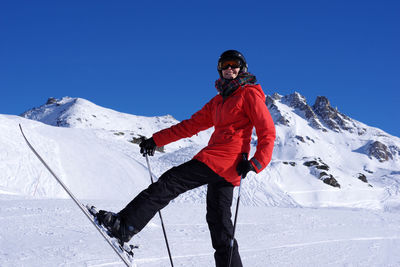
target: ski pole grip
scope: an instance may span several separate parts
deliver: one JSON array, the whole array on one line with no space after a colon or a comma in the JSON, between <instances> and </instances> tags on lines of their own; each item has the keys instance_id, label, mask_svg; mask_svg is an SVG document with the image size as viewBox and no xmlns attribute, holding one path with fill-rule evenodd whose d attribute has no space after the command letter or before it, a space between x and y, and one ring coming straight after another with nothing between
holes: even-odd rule
<instances>
[{"instance_id":1,"label":"ski pole grip","mask_svg":"<svg viewBox=\"0 0 400 267\"><path fill-rule=\"evenodd\" d=\"M147 149L143 147L141 153L143 150L143 156L147 156L148 154L148 153ZM141 143L145 141L146 139L146 137L144 136L142 136L140 137ZM140 144L139 145L140 147Z\"/></svg>"}]
</instances>

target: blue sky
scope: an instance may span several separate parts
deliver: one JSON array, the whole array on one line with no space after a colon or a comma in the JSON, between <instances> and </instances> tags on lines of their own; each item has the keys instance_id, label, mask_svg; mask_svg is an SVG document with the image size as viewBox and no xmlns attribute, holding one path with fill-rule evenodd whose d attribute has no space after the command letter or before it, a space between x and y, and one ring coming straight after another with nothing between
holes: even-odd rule
<instances>
[{"instance_id":1,"label":"blue sky","mask_svg":"<svg viewBox=\"0 0 400 267\"><path fill-rule=\"evenodd\" d=\"M332 105L347 115L362 122L382 129L393 135L400 136L399 116L400 112L400 1L328 1L324 0L314 1L189 1L2 1L0 5L0 114L19 114L28 109L45 103L48 97L60 98L66 96L85 98L101 106L132 114L150 116L170 114L180 120L187 118L201 107L216 94L214 83L218 76L216 65L219 55L226 49L237 49L246 56L249 66L249 71L256 75L266 94L278 93L284 95L297 91L307 98L308 103L312 105L319 94L328 97Z\"/></svg>"}]
</instances>

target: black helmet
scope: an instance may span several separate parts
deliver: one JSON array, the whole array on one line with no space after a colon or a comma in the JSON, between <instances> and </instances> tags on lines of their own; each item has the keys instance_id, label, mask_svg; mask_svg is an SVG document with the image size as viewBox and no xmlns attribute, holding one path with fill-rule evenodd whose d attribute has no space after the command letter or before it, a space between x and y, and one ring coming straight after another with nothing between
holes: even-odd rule
<instances>
[{"instance_id":1,"label":"black helmet","mask_svg":"<svg viewBox=\"0 0 400 267\"><path fill-rule=\"evenodd\" d=\"M235 50L228 50L224 52L223 52L219 58L218 62L217 69L221 78L222 78L222 72L219 66L223 61L234 59L239 59L241 62L240 73L245 72L247 72L248 68L248 66L245 58L239 51Z\"/></svg>"}]
</instances>

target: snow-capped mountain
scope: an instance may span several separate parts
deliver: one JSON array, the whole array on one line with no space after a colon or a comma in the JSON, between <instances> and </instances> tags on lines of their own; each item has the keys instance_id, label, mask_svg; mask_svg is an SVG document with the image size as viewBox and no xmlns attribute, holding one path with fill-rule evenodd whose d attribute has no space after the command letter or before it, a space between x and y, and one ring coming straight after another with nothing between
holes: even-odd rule
<instances>
[{"instance_id":1,"label":"snow-capped mountain","mask_svg":"<svg viewBox=\"0 0 400 267\"><path fill-rule=\"evenodd\" d=\"M311 107L299 92L284 96L276 94L267 97L266 103L276 124L277 135L273 158L269 166L260 175L250 174L244 183L241 199L245 205L290 206L307 206L311 207L334 206L354 207L380 209L396 209L400 207L400 139L350 118L331 106L327 97L318 97ZM27 134L65 180L78 190L79 196L85 198L97 198L112 197L128 198L144 187L150 182L145 170L145 163L135 143L140 136L149 136L154 132L179 122L170 116L156 117L143 117L121 113L98 106L84 99L65 97L61 99L50 98L46 104L25 112L20 116L0 116L1 126L7 130L0 133L0 141L5 148L0 154L2 158L2 169L0 190L22 194L52 197L64 195L26 148L18 132L18 123L22 124ZM212 128L191 138L167 145L163 153L158 153L151 159L153 172L158 176L170 167L188 160L203 147L207 144ZM177 202L204 202L204 187L184 194L178 198ZM252 153L256 150L257 136L253 134Z\"/></svg>"},{"instance_id":2,"label":"snow-capped mountain","mask_svg":"<svg viewBox=\"0 0 400 267\"><path fill-rule=\"evenodd\" d=\"M399 138L350 118L330 106L328 99L319 96L312 107L298 92L287 96L273 95L267 97L267 103L276 124L277 134L273 158L269 166L259 174L249 174L241 186L241 208L236 235L240 243L240 252L245 266L399 266L399 229L400 189ZM2 266L121 266L116 257L69 199L48 199L68 197L26 145L19 130L20 123L27 137L36 149L79 200L110 210L118 211L151 182L145 160L138 151L137 139L178 122L170 116L156 117L143 117L125 114L101 107L81 98L51 99L44 105L26 112L21 116L0 115L0 205L2 226L0 230L0 261ZM210 238L207 228L204 204L196 205L205 201L205 188L201 187L181 195L162 211L165 220L174 260L178 266L210 266L214 264ZM207 143L212 128L193 137L170 144L150 159L152 170L157 176L173 166L188 160ZM143 231L133 238L133 242L141 246L135 255L138 266L169 266L158 218L154 218ZM257 137L253 134L252 154L256 149ZM341 209L335 207L349 207L353 209Z\"/></svg>"},{"instance_id":3,"label":"snow-capped mountain","mask_svg":"<svg viewBox=\"0 0 400 267\"><path fill-rule=\"evenodd\" d=\"M331 106L329 101L326 97L318 96L313 106L308 105L305 98L296 92L290 95L282 96L275 94L267 97L267 104L276 124L289 127L293 130L296 129L296 123L290 111L285 113L283 105L295 114L306 120L311 127L322 132L331 132L340 133L351 139L358 139L365 143L364 145L355 150L359 153L367 154L370 158L374 158L381 162L399 159L400 151L399 142L399 138L392 136L377 128L370 127L343 114ZM301 132L294 137L304 143L306 140L311 141L308 137L301 136ZM322 133L321 137L325 137Z\"/></svg>"},{"instance_id":4,"label":"snow-capped mountain","mask_svg":"<svg viewBox=\"0 0 400 267\"><path fill-rule=\"evenodd\" d=\"M45 104L37 108L34 108L23 113L21 116L30 119L42 122L49 125L56 126L74 128L86 128L112 130L122 130L135 131L141 134L148 135L161 128L170 126L179 122L171 116L153 117L147 118L118 112L113 110L101 107L85 99L79 98L65 97L59 100L50 97Z\"/></svg>"}]
</instances>

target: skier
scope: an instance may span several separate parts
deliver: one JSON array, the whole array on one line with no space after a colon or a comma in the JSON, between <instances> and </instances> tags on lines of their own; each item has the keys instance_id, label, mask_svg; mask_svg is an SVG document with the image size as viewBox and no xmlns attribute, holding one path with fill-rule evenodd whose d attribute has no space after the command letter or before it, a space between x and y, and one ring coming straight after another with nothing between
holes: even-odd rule
<instances>
[{"instance_id":1,"label":"skier","mask_svg":"<svg viewBox=\"0 0 400 267\"><path fill-rule=\"evenodd\" d=\"M245 177L250 170L258 173L266 167L271 159L275 137L275 126L265 103L265 96L260 85L256 83L256 77L247 72L248 66L244 56L236 50L227 50L219 57L217 69L220 77L215 83L218 93L200 110L189 119L183 121L169 128L154 133L151 138L143 140L140 144L140 152L153 157L155 149L180 139L190 137L199 132L214 126L214 131L207 146L203 149L191 160L167 171L154 183L140 193L123 209L118 213L101 210L96 217L120 242L128 242L133 236L143 229L156 213L180 194L203 185L207 184L207 210L206 219L210 231L216 266L226 266L228 262L230 243L233 227L231 219L231 208L234 187L239 185L241 176ZM258 140L255 155L248 161L248 156L253 126L255 127ZM232 266L242 266L236 239L233 246Z\"/></svg>"}]
</instances>

